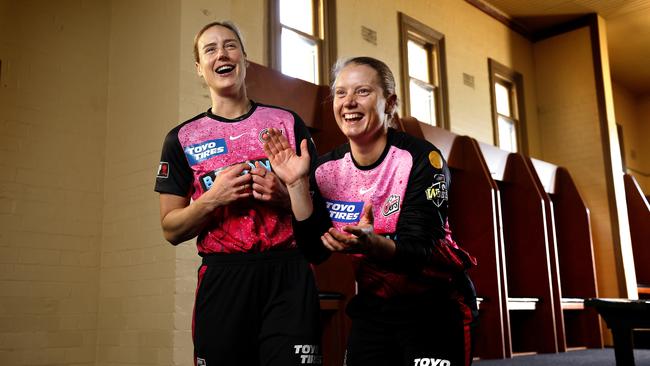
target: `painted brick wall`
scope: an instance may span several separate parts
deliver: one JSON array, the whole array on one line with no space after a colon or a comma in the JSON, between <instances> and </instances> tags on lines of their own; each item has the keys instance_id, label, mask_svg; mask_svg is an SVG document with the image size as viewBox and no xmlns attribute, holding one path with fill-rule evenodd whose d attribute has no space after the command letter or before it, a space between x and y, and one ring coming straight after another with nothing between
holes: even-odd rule
<instances>
[{"instance_id":1,"label":"painted brick wall","mask_svg":"<svg viewBox=\"0 0 650 366\"><path fill-rule=\"evenodd\" d=\"M97 365L169 365L173 355L172 332L174 325L175 264L176 254L172 246L164 241L160 230L157 194L152 190L165 130L178 122L179 1L111 1L111 23L105 168L105 210L103 224L102 253L99 297Z\"/></svg>"},{"instance_id":2,"label":"painted brick wall","mask_svg":"<svg viewBox=\"0 0 650 366\"><path fill-rule=\"evenodd\" d=\"M0 86L0 212L0 364L5 366L24 365L94 365L95 359L98 281L103 205L107 72L108 9L105 2L57 1L2 1L0 5L0 59L2 63Z\"/></svg>"}]
</instances>

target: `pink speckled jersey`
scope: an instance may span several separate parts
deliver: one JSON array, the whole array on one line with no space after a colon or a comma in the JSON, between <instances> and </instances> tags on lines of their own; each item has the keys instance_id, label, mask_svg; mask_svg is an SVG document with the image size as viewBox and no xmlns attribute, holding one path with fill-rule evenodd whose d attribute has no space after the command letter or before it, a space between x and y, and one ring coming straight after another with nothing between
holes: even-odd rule
<instances>
[{"instance_id":1,"label":"pink speckled jersey","mask_svg":"<svg viewBox=\"0 0 650 366\"><path fill-rule=\"evenodd\" d=\"M353 254L359 293L366 293L385 298L420 293L446 282L472 264L474 260L452 240L447 221L449 170L438 149L428 142L414 138L404 133L389 129L387 145L377 162L369 166L360 166L354 161L348 143L319 158L312 182L314 189L314 214L306 220L296 224L298 243L311 260L317 262L328 256L318 237L332 226L340 230L347 225L356 225L361 217L364 205L373 204L374 231L393 240L397 246L394 259L388 262L379 262L363 254Z\"/></svg>"},{"instance_id":2,"label":"pink speckled jersey","mask_svg":"<svg viewBox=\"0 0 650 366\"><path fill-rule=\"evenodd\" d=\"M273 170L263 150L263 135L269 127L280 129L287 138L293 148L304 138L310 140L308 131L301 119L294 113L280 108L253 103L251 110L245 115L233 120L217 116L208 111L185 122L170 131L165 141L155 187L155 191L187 197L189 193L194 201L210 188L221 170L231 165L246 162L252 167L257 160L268 170ZM274 248L290 248L295 246L292 229L290 212L281 210L266 203L258 201L251 197L248 201L240 201L215 210L214 219L199 235L197 242L199 252L204 254L213 253L261 252ZM315 157L315 150L310 143L310 148Z\"/></svg>"},{"instance_id":3,"label":"pink speckled jersey","mask_svg":"<svg viewBox=\"0 0 650 366\"><path fill-rule=\"evenodd\" d=\"M346 152L341 159L328 161L319 166L315 174L320 192L325 199L332 223L335 228L339 229L346 225L354 224L359 221L363 206L367 204L372 204L374 211L374 229L377 234L390 234L395 232L399 215L400 206L404 197L413 161L409 152L390 145L385 159L378 165L371 169L361 170L356 167L350 152Z\"/></svg>"}]
</instances>

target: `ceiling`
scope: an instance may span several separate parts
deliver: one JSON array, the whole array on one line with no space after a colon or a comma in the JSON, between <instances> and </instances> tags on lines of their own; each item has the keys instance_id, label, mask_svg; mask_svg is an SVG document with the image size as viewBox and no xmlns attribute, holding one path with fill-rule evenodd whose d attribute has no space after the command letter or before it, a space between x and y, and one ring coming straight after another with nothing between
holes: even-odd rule
<instances>
[{"instance_id":1,"label":"ceiling","mask_svg":"<svg viewBox=\"0 0 650 366\"><path fill-rule=\"evenodd\" d=\"M623 86L631 92L638 95L650 94L650 0L493 0L480 0L505 18L510 20L531 34L538 33L547 29L581 17L586 14L593 13L598 13L606 22L611 74L614 81Z\"/></svg>"}]
</instances>

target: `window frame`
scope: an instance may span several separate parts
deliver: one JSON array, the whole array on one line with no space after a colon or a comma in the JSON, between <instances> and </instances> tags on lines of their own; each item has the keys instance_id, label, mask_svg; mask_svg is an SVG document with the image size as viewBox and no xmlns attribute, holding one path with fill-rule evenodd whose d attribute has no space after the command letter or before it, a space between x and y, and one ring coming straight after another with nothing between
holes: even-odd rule
<instances>
[{"instance_id":1,"label":"window frame","mask_svg":"<svg viewBox=\"0 0 650 366\"><path fill-rule=\"evenodd\" d=\"M410 116L410 85L411 77L409 73L408 60L408 41L411 40L424 46L429 56L427 61L429 70L430 80L427 84L431 85L433 89L437 127L450 130L449 116L446 59L445 35L399 11L398 16L399 39L401 70L402 115Z\"/></svg>"},{"instance_id":2,"label":"window frame","mask_svg":"<svg viewBox=\"0 0 650 366\"><path fill-rule=\"evenodd\" d=\"M515 123L517 141L517 152L528 155L527 131L526 126L523 79L522 74L511 69L488 57L489 88L492 112L494 146L499 147L499 125L498 118L501 116ZM509 103L513 116L509 116L500 115L497 111L495 86L496 82L509 87Z\"/></svg>"},{"instance_id":3,"label":"window frame","mask_svg":"<svg viewBox=\"0 0 650 366\"><path fill-rule=\"evenodd\" d=\"M335 7L335 0L312 0L313 13L314 35L307 34L299 30L281 24L280 19L280 0L268 0L268 24L267 57L269 67L282 72L281 53L281 39L282 29L285 28L301 36L314 41L317 46L318 58L318 71L319 85L329 85L330 79L330 70L336 60L336 40L335 31L336 27L335 16L336 12Z\"/></svg>"}]
</instances>

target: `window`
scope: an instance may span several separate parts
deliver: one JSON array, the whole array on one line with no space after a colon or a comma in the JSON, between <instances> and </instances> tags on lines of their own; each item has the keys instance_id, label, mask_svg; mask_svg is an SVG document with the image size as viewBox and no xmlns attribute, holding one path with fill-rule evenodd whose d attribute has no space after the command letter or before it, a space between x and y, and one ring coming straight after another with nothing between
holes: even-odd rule
<instances>
[{"instance_id":1,"label":"window","mask_svg":"<svg viewBox=\"0 0 650 366\"><path fill-rule=\"evenodd\" d=\"M446 82L444 58L445 47L443 35L403 13L399 13L401 62L402 66L402 86L403 114L434 126L448 128L448 116Z\"/></svg>"},{"instance_id":2,"label":"window","mask_svg":"<svg viewBox=\"0 0 650 366\"><path fill-rule=\"evenodd\" d=\"M333 28L334 0L269 0L269 7L270 18L269 47L270 66L284 74L317 84L325 84L329 82L328 72L334 61L334 47Z\"/></svg>"},{"instance_id":3,"label":"window","mask_svg":"<svg viewBox=\"0 0 650 366\"><path fill-rule=\"evenodd\" d=\"M527 155L526 133L524 119L523 78L521 74L510 69L489 58L489 73L491 89L491 97L493 116L493 125L495 145L500 148L512 152L521 152Z\"/></svg>"}]
</instances>

